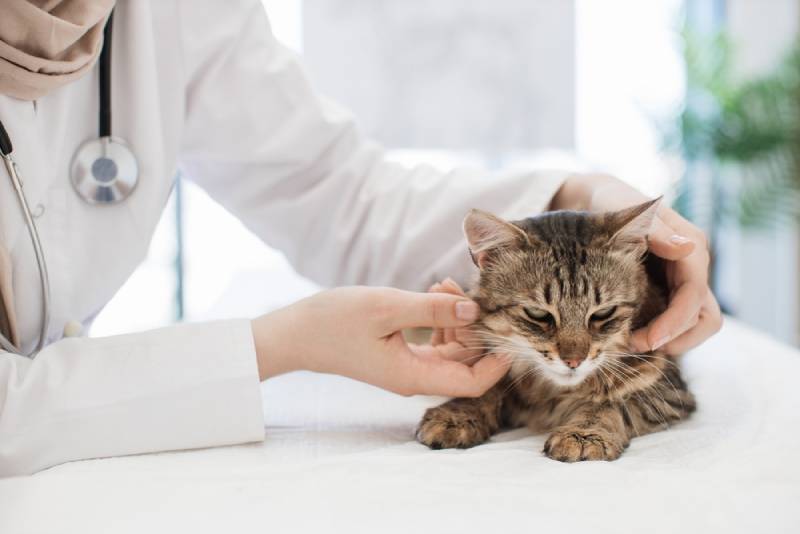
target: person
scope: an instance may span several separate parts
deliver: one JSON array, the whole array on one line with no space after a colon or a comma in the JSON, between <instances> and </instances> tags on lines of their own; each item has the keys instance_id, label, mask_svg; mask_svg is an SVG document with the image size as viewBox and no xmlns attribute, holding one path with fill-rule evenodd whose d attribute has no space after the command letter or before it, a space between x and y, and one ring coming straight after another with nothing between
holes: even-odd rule
<instances>
[{"instance_id":1,"label":"person","mask_svg":"<svg viewBox=\"0 0 800 534\"><path fill-rule=\"evenodd\" d=\"M471 207L483 208L514 220L549 209L610 210L642 201L643 195L611 176L542 171L492 176L474 170L440 173L427 166L408 168L387 161L379 147L361 137L348 113L312 90L295 55L275 40L259 0L61 1L5 0L0 8L0 119L13 143L14 167L6 157L8 171L19 174L46 260L50 300L46 303L34 249L12 184L0 180L0 287L10 350L0 352L0 476L26 474L70 460L241 443L263 439L265 429L258 381L298 369L344 375L402 394L479 395L503 376L508 364L502 355L488 355L474 363L459 356L457 330L475 320L479 309L450 281L425 293L423 289L449 276L465 282L473 269L460 233L461 219ZM152 331L104 338L79 337L143 258L177 172L198 184L268 244L284 252L298 272L326 286L363 285L331 289L258 318L178 325ZM649 242L651 251L665 260L672 292L668 310L631 340L637 350L686 351L717 331L722 317L707 282L709 258L703 233L666 206L661 208ZM97 138L97 110L112 102L100 122L107 149L117 136L125 140L137 163L135 188L104 186L115 176L101 155L93 162L94 194L80 188L85 175L69 174L84 144ZM439 328L432 345L406 344L399 331L410 326ZM106 47L114 63L109 75L98 71L98 57ZM102 38L113 7L113 38Z\"/></svg>"}]
</instances>

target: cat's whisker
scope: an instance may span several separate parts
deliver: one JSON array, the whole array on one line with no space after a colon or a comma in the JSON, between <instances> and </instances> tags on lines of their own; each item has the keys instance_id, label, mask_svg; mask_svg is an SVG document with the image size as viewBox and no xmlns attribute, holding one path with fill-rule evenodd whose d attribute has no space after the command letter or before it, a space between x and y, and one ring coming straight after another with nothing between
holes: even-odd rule
<instances>
[{"instance_id":1,"label":"cat's whisker","mask_svg":"<svg viewBox=\"0 0 800 534\"><path fill-rule=\"evenodd\" d=\"M659 408L659 404L653 401L653 395L648 392L649 389L660 396L662 402L661 405L668 404L658 390L652 389L655 384L646 384L648 385L639 384L640 388L633 392L632 396L641 400L642 397L646 398L647 402L646 404L657 417L659 421L665 428L669 428L666 414ZM620 362L608 359L604 362L609 364L608 370L619 377L619 373L625 372L624 368L620 365L627 365ZM619 378L624 383L629 383L634 386L631 380ZM631 368L632 372L636 370Z\"/></svg>"},{"instance_id":2,"label":"cat's whisker","mask_svg":"<svg viewBox=\"0 0 800 534\"><path fill-rule=\"evenodd\" d=\"M625 412L633 430L637 438L641 434L636 424L635 418L631 417L628 407L624 401L620 405L621 409ZM611 361L606 358L602 364L598 366L598 370L599 370L605 374L605 372L603 369L604 365ZM611 372L611 368L604 369Z\"/></svg>"},{"instance_id":3,"label":"cat's whisker","mask_svg":"<svg viewBox=\"0 0 800 534\"><path fill-rule=\"evenodd\" d=\"M606 369L607 371L624 385L627 384L633 384L630 378L621 373L612 366L607 366Z\"/></svg>"},{"instance_id":4,"label":"cat's whisker","mask_svg":"<svg viewBox=\"0 0 800 534\"><path fill-rule=\"evenodd\" d=\"M658 396L661 402L660 406L664 406L668 407L676 417L680 418L680 413L668 402L658 387L659 382L654 382L649 384L641 384L642 389L641 391L646 394L649 391ZM623 362L616 360L607 359L607 362L615 366L621 370L628 370L636 373L639 377L644 375L638 370ZM662 409L654 405L653 408L659 410L663 420L666 419L667 415ZM679 399L682 405L682 400ZM671 383L670 386L674 388Z\"/></svg>"},{"instance_id":5,"label":"cat's whisker","mask_svg":"<svg viewBox=\"0 0 800 534\"><path fill-rule=\"evenodd\" d=\"M602 385L607 393L609 389L613 385L613 381L606 373L602 366L603 365L598 365L597 369L600 374L602 381Z\"/></svg>"},{"instance_id":6,"label":"cat's whisker","mask_svg":"<svg viewBox=\"0 0 800 534\"><path fill-rule=\"evenodd\" d=\"M503 394L507 394L512 388L519 384L527 378L538 375L540 373L540 369L536 366L532 366L510 382L508 386L504 389Z\"/></svg>"},{"instance_id":7,"label":"cat's whisker","mask_svg":"<svg viewBox=\"0 0 800 534\"><path fill-rule=\"evenodd\" d=\"M632 378L640 377L641 373L637 370L621 362L608 358L606 358L605 363L610 366L612 366L619 369Z\"/></svg>"},{"instance_id":8,"label":"cat's whisker","mask_svg":"<svg viewBox=\"0 0 800 534\"><path fill-rule=\"evenodd\" d=\"M636 359L644 363L649 365L659 373L663 379L664 382L669 385L676 397L680 403L682 409L684 408L683 401L680 394L675 386L669 379L664 372L660 369L652 362L648 361L647 357L637 355L633 354L629 354L621 353L629 357ZM664 399L665 404L670 405L665 401ZM669 407L674 410L672 406Z\"/></svg>"},{"instance_id":9,"label":"cat's whisker","mask_svg":"<svg viewBox=\"0 0 800 534\"><path fill-rule=\"evenodd\" d=\"M678 366L674 360L670 358L653 354L640 354L623 351L618 351L604 350L605 353L623 357L628 357L640 359L653 360L657 360L662 361L666 364L677 368Z\"/></svg>"},{"instance_id":10,"label":"cat's whisker","mask_svg":"<svg viewBox=\"0 0 800 534\"><path fill-rule=\"evenodd\" d=\"M631 378L625 375L626 370L621 367L614 367L614 364L621 363L606 359L604 363L609 364L614 362L605 369L614 375L624 384L628 384L635 386ZM648 400L648 405L651 407L658 417L663 425L667 428L669 427L666 415L659 407L659 405ZM646 390L651 388L653 384L644 387L635 394L644 394L651 398L650 396L645 393ZM657 390L652 390L661 397L662 405L670 406L663 397Z\"/></svg>"},{"instance_id":11,"label":"cat's whisker","mask_svg":"<svg viewBox=\"0 0 800 534\"><path fill-rule=\"evenodd\" d=\"M635 359L649 365L658 372L668 383L669 381L663 371L660 369L651 361L649 356L644 356L630 353L622 352L611 352L605 353L622 357L627 357ZM664 359L667 362L674 365L674 362ZM617 362L622 363L618 359Z\"/></svg>"}]
</instances>

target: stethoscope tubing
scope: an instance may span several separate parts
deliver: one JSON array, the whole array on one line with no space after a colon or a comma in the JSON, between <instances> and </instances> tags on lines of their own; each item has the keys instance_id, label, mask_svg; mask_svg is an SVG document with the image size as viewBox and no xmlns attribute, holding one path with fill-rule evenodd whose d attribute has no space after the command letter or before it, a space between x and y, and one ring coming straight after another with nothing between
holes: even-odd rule
<instances>
[{"instance_id":1,"label":"stethoscope tubing","mask_svg":"<svg viewBox=\"0 0 800 534\"><path fill-rule=\"evenodd\" d=\"M44 346L46 342L50 319L50 285L47 265L37 227L25 195L22 182L19 176L16 164L11 153L1 155L22 211L34 251L40 278L42 306L42 320L38 343L32 352L25 354L9 340L0 333L0 345L5 351L31 357L35 356Z\"/></svg>"}]
</instances>

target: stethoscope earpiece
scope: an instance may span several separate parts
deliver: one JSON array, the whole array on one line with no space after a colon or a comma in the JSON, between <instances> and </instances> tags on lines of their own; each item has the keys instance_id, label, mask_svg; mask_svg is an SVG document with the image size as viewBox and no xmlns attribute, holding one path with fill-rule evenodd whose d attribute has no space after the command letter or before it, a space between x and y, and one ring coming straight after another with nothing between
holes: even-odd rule
<instances>
[{"instance_id":1,"label":"stethoscope earpiece","mask_svg":"<svg viewBox=\"0 0 800 534\"><path fill-rule=\"evenodd\" d=\"M91 204L112 204L126 199L134 189L138 181L138 166L136 158L131 150L123 140L111 137L102 137L87 141L77 151L73 159L70 171L71 181L75 190L82 199Z\"/></svg>"}]
</instances>

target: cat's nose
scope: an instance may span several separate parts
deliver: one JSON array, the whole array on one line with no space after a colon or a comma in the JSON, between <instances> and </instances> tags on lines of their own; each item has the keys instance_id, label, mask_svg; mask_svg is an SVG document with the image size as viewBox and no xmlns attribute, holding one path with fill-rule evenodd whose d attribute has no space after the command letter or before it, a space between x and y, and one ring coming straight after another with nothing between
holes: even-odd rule
<instances>
[{"instance_id":1,"label":"cat's nose","mask_svg":"<svg viewBox=\"0 0 800 534\"><path fill-rule=\"evenodd\" d=\"M562 359L565 363L570 369L576 369L582 362L585 358L585 356L568 355L570 356L562 356Z\"/></svg>"}]
</instances>

